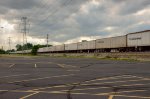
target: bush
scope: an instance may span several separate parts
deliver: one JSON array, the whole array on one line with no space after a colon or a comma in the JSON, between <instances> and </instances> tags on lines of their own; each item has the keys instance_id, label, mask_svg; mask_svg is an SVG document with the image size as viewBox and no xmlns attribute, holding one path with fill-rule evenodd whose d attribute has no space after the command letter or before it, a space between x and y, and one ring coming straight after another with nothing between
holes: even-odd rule
<instances>
[{"instance_id":1,"label":"bush","mask_svg":"<svg viewBox=\"0 0 150 99\"><path fill-rule=\"evenodd\" d=\"M0 50L0 54L5 54L5 51L1 49Z\"/></svg>"}]
</instances>

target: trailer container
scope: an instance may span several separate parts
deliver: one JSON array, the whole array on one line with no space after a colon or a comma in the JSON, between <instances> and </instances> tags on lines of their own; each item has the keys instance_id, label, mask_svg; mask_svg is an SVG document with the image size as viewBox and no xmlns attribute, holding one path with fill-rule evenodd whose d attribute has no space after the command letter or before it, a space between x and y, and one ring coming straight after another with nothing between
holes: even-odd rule
<instances>
[{"instance_id":1,"label":"trailer container","mask_svg":"<svg viewBox=\"0 0 150 99\"><path fill-rule=\"evenodd\" d=\"M77 43L73 43L71 44L65 44L65 51L71 51L79 49L78 48Z\"/></svg>"},{"instance_id":2,"label":"trailer container","mask_svg":"<svg viewBox=\"0 0 150 99\"><path fill-rule=\"evenodd\" d=\"M55 47L55 51L64 51L65 49L65 45L64 44L62 45L56 45Z\"/></svg>"},{"instance_id":3,"label":"trailer container","mask_svg":"<svg viewBox=\"0 0 150 99\"><path fill-rule=\"evenodd\" d=\"M131 33L127 35L127 45L128 47L132 47L145 46L150 46L150 30L146 30L148 31L143 31L139 32Z\"/></svg>"},{"instance_id":4,"label":"trailer container","mask_svg":"<svg viewBox=\"0 0 150 99\"><path fill-rule=\"evenodd\" d=\"M87 41L83 41L85 42L78 42L78 50L83 50L88 49L88 45Z\"/></svg>"},{"instance_id":5,"label":"trailer container","mask_svg":"<svg viewBox=\"0 0 150 99\"><path fill-rule=\"evenodd\" d=\"M48 51L50 52L54 52L55 50L55 46L50 46L52 47L48 47Z\"/></svg>"},{"instance_id":6,"label":"trailer container","mask_svg":"<svg viewBox=\"0 0 150 99\"><path fill-rule=\"evenodd\" d=\"M111 38L105 38L101 39L97 39L96 42L96 49L100 49L109 48L111 47L110 41L111 43Z\"/></svg>"},{"instance_id":7,"label":"trailer container","mask_svg":"<svg viewBox=\"0 0 150 99\"><path fill-rule=\"evenodd\" d=\"M87 49L96 49L96 40L91 40L93 41L88 41L87 44Z\"/></svg>"},{"instance_id":8,"label":"trailer container","mask_svg":"<svg viewBox=\"0 0 150 99\"><path fill-rule=\"evenodd\" d=\"M110 43L110 48L122 48L127 47L127 41L126 37L127 39L126 34L125 36L121 36L113 37L110 38L111 42Z\"/></svg>"}]
</instances>

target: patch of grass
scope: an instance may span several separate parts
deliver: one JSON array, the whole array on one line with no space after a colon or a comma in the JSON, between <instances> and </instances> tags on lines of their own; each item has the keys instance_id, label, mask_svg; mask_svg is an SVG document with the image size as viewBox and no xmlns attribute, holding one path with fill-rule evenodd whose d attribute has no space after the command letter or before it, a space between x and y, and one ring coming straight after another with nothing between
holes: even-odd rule
<instances>
[{"instance_id":1,"label":"patch of grass","mask_svg":"<svg viewBox=\"0 0 150 99\"><path fill-rule=\"evenodd\" d=\"M131 61L135 62L133 61L139 61L139 60L128 58L124 58L112 57L104 57L100 58L96 57L97 59L108 60L117 60L124 61L128 61L133 62Z\"/></svg>"}]
</instances>

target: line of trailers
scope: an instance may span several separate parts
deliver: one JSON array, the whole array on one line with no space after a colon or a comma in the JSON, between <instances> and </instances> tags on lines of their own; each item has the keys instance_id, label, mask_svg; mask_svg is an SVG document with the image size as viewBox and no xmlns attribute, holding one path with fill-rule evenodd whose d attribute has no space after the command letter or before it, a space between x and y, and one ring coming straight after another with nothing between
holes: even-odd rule
<instances>
[{"instance_id":1,"label":"line of trailers","mask_svg":"<svg viewBox=\"0 0 150 99\"><path fill-rule=\"evenodd\" d=\"M90 41L78 42L79 43L64 44L55 46L40 48L38 51L38 53L80 53L87 52L85 53L100 52L126 52L143 51L150 51L150 30L146 30L144 31L137 32L133 33L130 33L126 35L114 37L104 38ZM30 50L26 50L28 51L24 51L23 53L28 53L32 51ZM21 51L17 53L22 53L22 51Z\"/></svg>"}]
</instances>

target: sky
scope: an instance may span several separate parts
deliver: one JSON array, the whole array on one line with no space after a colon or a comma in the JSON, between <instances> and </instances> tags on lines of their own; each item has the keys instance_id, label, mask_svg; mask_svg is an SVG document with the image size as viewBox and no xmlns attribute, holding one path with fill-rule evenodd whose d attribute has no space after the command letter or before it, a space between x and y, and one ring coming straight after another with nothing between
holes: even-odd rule
<instances>
[{"instance_id":1,"label":"sky","mask_svg":"<svg viewBox=\"0 0 150 99\"><path fill-rule=\"evenodd\" d=\"M23 25L21 19L23 17L27 17L27 42L35 44L46 44L46 35L49 34L49 44L55 45L71 43L80 42L78 41L87 40L100 39L100 38L116 36L124 35L128 33L146 30L150 30L150 0L0 0L0 48L3 46L4 49L8 49L8 42L9 42L8 38L11 37L10 42L11 40L11 48L15 48L15 44L23 44L23 38L22 34Z\"/></svg>"}]
</instances>

